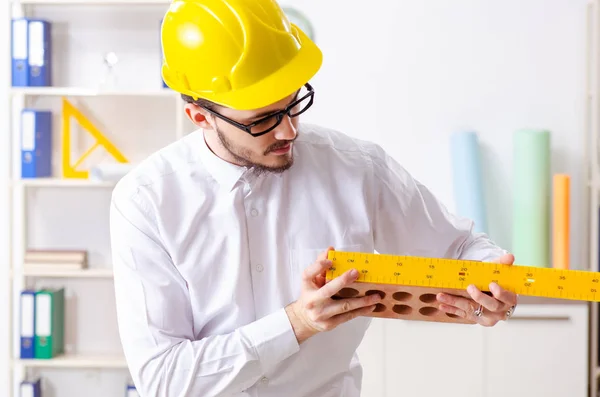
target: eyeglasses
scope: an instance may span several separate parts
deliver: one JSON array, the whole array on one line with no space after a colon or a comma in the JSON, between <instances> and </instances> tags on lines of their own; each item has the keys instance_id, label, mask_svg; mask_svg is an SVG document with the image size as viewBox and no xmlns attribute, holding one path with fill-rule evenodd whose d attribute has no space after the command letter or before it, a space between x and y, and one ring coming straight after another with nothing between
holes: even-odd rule
<instances>
[{"instance_id":1,"label":"eyeglasses","mask_svg":"<svg viewBox=\"0 0 600 397\"><path fill-rule=\"evenodd\" d=\"M272 114L268 115L249 124L243 124L231 119L216 112L214 110L203 107L207 111L217 117L255 137L258 137L271 131L277 127L282 121L285 115L289 115L290 118L296 117L305 112L313 104L314 98L314 88L307 82L305 86L308 92L285 108Z\"/></svg>"}]
</instances>

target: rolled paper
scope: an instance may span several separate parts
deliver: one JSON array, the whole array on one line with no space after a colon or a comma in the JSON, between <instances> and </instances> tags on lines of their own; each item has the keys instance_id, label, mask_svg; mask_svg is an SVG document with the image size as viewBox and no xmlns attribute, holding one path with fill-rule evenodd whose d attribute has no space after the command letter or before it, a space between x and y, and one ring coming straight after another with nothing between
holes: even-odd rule
<instances>
[{"instance_id":1,"label":"rolled paper","mask_svg":"<svg viewBox=\"0 0 600 397\"><path fill-rule=\"evenodd\" d=\"M513 213L512 253L515 257L515 264L528 266L545 267L551 267L549 243L550 239L551 184L550 165L550 132L543 130L521 130L514 133L513 148Z\"/></svg>"},{"instance_id":2,"label":"rolled paper","mask_svg":"<svg viewBox=\"0 0 600 397\"><path fill-rule=\"evenodd\" d=\"M558 174L553 176L553 192L552 231L553 235L552 244L552 254L553 267L559 269L569 269L569 241L570 226L569 222L570 218L569 214L570 204L570 179L568 175Z\"/></svg>"},{"instance_id":3,"label":"rolled paper","mask_svg":"<svg viewBox=\"0 0 600 397\"><path fill-rule=\"evenodd\" d=\"M481 160L478 138L475 132L466 131L453 134L451 138L452 168L454 197L456 204L456 211L457 215L471 219L474 223L474 231L487 233L487 224L486 211L483 188L483 182Z\"/></svg>"}]
</instances>

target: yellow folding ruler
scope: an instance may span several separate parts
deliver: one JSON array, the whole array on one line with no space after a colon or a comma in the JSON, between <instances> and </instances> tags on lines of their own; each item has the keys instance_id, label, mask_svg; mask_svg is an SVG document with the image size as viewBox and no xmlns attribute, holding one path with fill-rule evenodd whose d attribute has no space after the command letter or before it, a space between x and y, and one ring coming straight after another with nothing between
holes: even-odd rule
<instances>
[{"instance_id":1,"label":"yellow folding ruler","mask_svg":"<svg viewBox=\"0 0 600 397\"><path fill-rule=\"evenodd\" d=\"M359 273L358 282L413 286L422 287L459 289L465 290L471 283L483 291L489 291L489 283L495 282L505 289L520 295L586 301L600 302L600 273L580 270L568 270L515 265L509 265L463 260L388 255L369 253L330 251L328 257L333 263L326 275L328 280L339 276L351 269L356 269Z\"/></svg>"}]
</instances>

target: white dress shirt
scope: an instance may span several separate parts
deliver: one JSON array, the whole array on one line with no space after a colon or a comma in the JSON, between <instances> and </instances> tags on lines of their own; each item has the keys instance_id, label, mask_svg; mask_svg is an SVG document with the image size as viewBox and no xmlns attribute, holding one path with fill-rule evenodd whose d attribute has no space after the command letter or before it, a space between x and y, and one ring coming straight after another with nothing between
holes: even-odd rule
<instances>
[{"instance_id":1,"label":"white dress shirt","mask_svg":"<svg viewBox=\"0 0 600 397\"><path fill-rule=\"evenodd\" d=\"M452 216L435 197L377 145L316 126L301 124L293 150L296 162L288 172L255 177L247 169L222 161L207 147L201 129L153 154L119 182L113 193L111 207L111 236L119 331L130 372L141 397L160 396L355 397L360 395L362 370L356 352L371 318L358 318L331 331L318 334L299 345L283 308L298 298L303 268L315 261L319 253L332 246L337 250L487 260L493 260L505 253L484 236L472 233L472 222Z\"/></svg>"}]
</instances>

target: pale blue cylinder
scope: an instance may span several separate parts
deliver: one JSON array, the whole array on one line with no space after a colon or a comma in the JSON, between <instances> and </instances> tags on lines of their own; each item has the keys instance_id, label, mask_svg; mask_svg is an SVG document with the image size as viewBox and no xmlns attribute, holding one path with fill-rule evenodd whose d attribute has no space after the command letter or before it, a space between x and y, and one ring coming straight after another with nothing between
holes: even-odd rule
<instances>
[{"instance_id":1,"label":"pale blue cylinder","mask_svg":"<svg viewBox=\"0 0 600 397\"><path fill-rule=\"evenodd\" d=\"M474 223L474 231L488 234L487 225L486 208L484 199L483 176L479 143L478 137L476 133L471 131L463 131L452 134L451 141L452 163L453 187L457 215L471 219Z\"/></svg>"}]
</instances>

